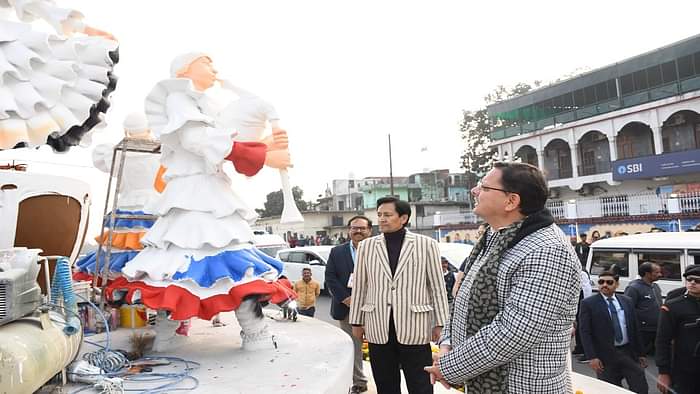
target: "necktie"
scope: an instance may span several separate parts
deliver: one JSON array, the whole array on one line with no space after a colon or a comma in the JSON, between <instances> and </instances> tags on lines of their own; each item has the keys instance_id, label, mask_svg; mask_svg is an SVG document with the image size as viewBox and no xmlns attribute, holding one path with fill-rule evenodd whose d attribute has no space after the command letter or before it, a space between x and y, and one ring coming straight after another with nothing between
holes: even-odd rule
<instances>
[{"instance_id":1,"label":"necktie","mask_svg":"<svg viewBox=\"0 0 700 394\"><path fill-rule=\"evenodd\" d=\"M616 308L613 302L612 296L611 298L607 298L608 303L608 307L611 315L616 343L621 343L623 339L622 331Z\"/></svg>"}]
</instances>

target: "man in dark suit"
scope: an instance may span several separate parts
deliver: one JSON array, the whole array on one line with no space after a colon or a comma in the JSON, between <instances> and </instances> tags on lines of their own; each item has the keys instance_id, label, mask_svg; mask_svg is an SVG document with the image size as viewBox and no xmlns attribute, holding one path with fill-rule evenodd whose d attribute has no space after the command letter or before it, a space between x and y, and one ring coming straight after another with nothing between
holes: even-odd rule
<instances>
[{"instance_id":1,"label":"man in dark suit","mask_svg":"<svg viewBox=\"0 0 700 394\"><path fill-rule=\"evenodd\" d=\"M352 337L354 345L353 385L350 391L352 393L359 393L367 391L367 379L363 373L362 354L361 348L362 342L352 334L352 328L348 321L349 308L351 297L352 275L354 270L357 251L360 242L372 234L372 221L365 216L359 215L348 220L348 227L350 242L339 245L333 248L328 259L325 272L325 280L332 297L331 306L331 315L334 319L339 321L340 328Z\"/></svg>"},{"instance_id":2,"label":"man in dark suit","mask_svg":"<svg viewBox=\"0 0 700 394\"><path fill-rule=\"evenodd\" d=\"M589 253L590 247L587 241L587 234L583 233L580 236L581 241L575 244L574 247L575 251L582 265L585 269Z\"/></svg>"},{"instance_id":3,"label":"man in dark suit","mask_svg":"<svg viewBox=\"0 0 700 394\"><path fill-rule=\"evenodd\" d=\"M622 387L622 378L626 380L630 390L636 393L648 394L648 386L645 376L644 369L647 365L641 341L641 337L633 303L629 297L614 294L618 286L618 276L609 271L604 271L599 276L598 284L600 293L586 298L581 302L580 311L580 332L586 358L599 379Z\"/></svg>"}]
</instances>

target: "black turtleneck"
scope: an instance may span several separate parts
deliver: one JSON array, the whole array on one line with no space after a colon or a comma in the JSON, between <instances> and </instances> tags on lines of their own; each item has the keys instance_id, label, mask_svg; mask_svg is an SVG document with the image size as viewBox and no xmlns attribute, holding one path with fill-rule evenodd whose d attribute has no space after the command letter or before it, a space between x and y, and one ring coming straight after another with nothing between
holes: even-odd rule
<instances>
[{"instance_id":1,"label":"black turtleneck","mask_svg":"<svg viewBox=\"0 0 700 394\"><path fill-rule=\"evenodd\" d=\"M393 276L396 270L397 265L403 241L405 237L406 232L405 228L401 228L401 229L395 232L391 233L384 233L384 236L388 253L389 262L391 271Z\"/></svg>"}]
</instances>

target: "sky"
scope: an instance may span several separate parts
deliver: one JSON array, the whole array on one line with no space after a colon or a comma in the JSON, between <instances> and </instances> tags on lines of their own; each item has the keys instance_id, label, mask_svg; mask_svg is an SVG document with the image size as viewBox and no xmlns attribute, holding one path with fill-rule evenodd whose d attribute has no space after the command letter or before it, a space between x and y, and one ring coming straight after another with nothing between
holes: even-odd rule
<instances>
[{"instance_id":1,"label":"sky","mask_svg":"<svg viewBox=\"0 0 700 394\"><path fill-rule=\"evenodd\" d=\"M107 127L94 135L93 144L118 141L122 136L122 122L127 113L143 110L143 99L157 81L168 77L170 60L180 53L196 50L209 53L221 77L260 95L275 106L290 137L290 150L294 167L290 172L291 182L303 188L305 200L316 199L334 179L388 176L389 166L387 135L391 133L394 176L404 176L427 169L460 170L460 153L465 149L458 133L462 111L482 108L484 96L497 86L537 80L550 81L579 69L594 69L697 34L697 16L700 12L700 1L647 2L643 1L444 1L378 0L370 1L286 0L212 1L150 0L146 1L58 0L59 5L82 11L86 23L110 32L120 41L120 61L114 72L120 77L107 118ZM75 149L59 156L46 147L34 151L18 150L0 152L0 163L14 159L30 163L30 170L78 177L90 182L93 189L93 219L97 222L103 208L107 176L92 168L90 149ZM265 168L253 181L248 200L262 208L267 193L280 189L278 173Z\"/></svg>"}]
</instances>

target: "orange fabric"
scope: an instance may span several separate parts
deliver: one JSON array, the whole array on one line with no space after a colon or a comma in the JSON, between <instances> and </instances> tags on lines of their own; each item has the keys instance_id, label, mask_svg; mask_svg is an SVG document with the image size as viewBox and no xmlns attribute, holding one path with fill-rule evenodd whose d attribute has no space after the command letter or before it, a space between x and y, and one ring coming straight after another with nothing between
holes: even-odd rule
<instances>
[{"instance_id":1,"label":"orange fabric","mask_svg":"<svg viewBox=\"0 0 700 394\"><path fill-rule=\"evenodd\" d=\"M166 183L163 177L164 174L167 169L163 166L161 165L155 177L154 183L154 187L157 192L162 193L166 186Z\"/></svg>"},{"instance_id":2,"label":"orange fabric","mask_svg":"<svg viewBox=\"0 0 700 394\"><path fill-rule=\"evenodd\" d=\"M140 232L116 233L112 233L112 247L121 249L126 250L139 250L144 249L140 241L145 234L145 230ZM104 231L102 235L95 238L96 242L101 245L105 245L108 239L108 231Z\"/></svg>"}]
</instances>

